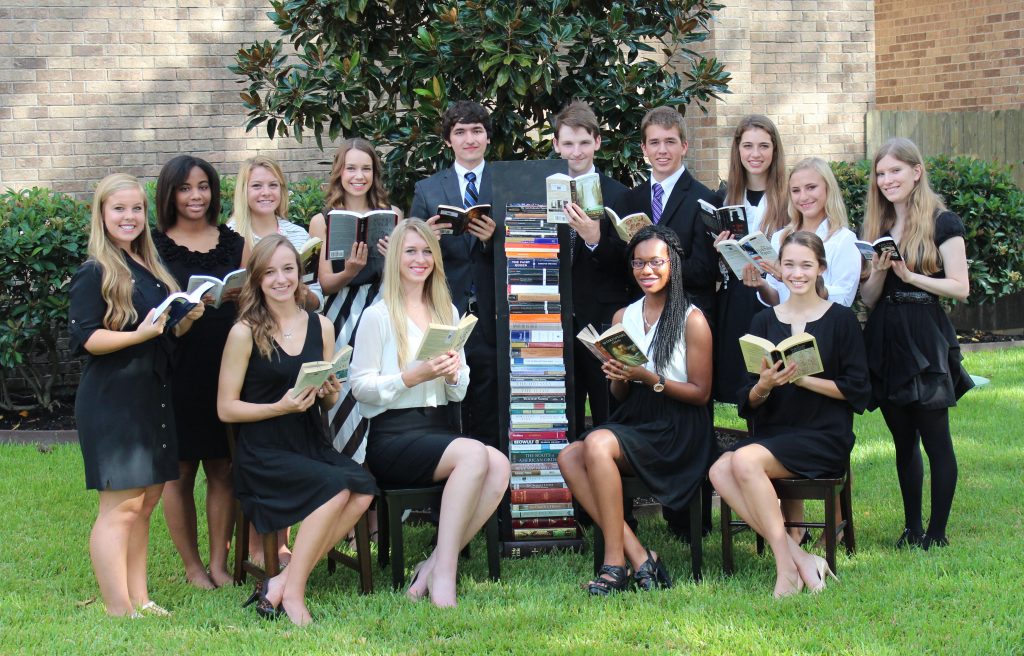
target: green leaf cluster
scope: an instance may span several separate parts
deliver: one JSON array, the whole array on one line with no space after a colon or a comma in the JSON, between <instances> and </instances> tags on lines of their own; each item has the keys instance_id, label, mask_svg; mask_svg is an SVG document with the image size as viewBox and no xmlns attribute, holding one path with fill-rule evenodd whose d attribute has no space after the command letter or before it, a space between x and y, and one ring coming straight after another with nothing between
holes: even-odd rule
<instances>
[{"instance_id":1,"label":"green leaf cluster","mask_svg":"<svg viewBox=\"0 0 1024 656\"><path fill-rule=\"evenodd\" d=\"M0 408L11 410L36 407L50 407L53 403L53 386L59 375L58 341L66 326L69 302L67 288L73 274L86 257L89 227L89 211L86 205L71 196L42 188L18 191L9 190L0 196L0 250L4 255L0 262L0 327ZM26 396L16 396L7 383L13 378L23 379L27 386Z\"/></svg>"},{"instance_id":2,"label":"green leaf cluster","mask_svg":"<svg viewBox=\"0 0 1024 656\"><path fill-rule=\"evenodd\" d=\"M551 153L550 117L575 97L589 101L603 122L599 166L628 184L645 165L637 146L639 121L650 108L671 104L683 112L692 101L705 112L704 104L728 92L729 75L719 61L699 55L690 47L708 38L713 15L722 6L706 0L533 0L455 0L425 3L387 0L272 0L268 16L282 33L282 39L251 44L239 50L231 70L244 79L240 97L248 112L247 130L263 129L270 137L314 138L322 148L324 138L362 136L374 142L385 155L386 182L396 204L408 206L415 182L450 162L438 130L442 112L453 100L475 99L491 111L494 130L488 158L495 160L547 158ZM284 55L286 40L295 54Z\"/></svg>"},{"instance_id":3,"label":"green leaf cluster","mask_svg":"<svg viewBox=\"0 0 1024 656\"><path fill-rule=\"evenodd\" d=\"M1024 192L1015 184L1007 166L966 156L937 156L926 158L926 166L932 187L943 199L947 207L962 218L966 231L966 245L971 286L970 303L977 304L988 302L1024 289L1024 242L1020 237L1024 232ZM839 182L853 229L858 230L864 216L871 162L864 160L856 163L833 162L831 166Z\"/></svg>"}]
</instances>

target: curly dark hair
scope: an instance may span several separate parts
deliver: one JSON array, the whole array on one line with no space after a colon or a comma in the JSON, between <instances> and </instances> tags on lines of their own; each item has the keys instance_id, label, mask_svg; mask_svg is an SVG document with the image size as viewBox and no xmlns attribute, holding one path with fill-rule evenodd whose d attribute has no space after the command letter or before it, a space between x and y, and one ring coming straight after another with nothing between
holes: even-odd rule
<instances>
[{"instance_id":1,"label":"curly dark hair","mask_svg":"<svg viewBox=\"0 0 1024 656\"><path fill-rule=\"evenodd\" d=\"M677 343L684 337L686 312L690 305L690 301L684 289L681 263L684 253L678 236L672 229L659 225L652 225L642 229L635 234L627 246L628 261L632 261L635 250L640 243L650 240L659 240L666 244L669 257L670 276L666 291L667 295L665 305L657 325L648 356L653 360L657 373L662 374L670 362Z\"/></svg>"},{"instance_id":2,"label":"curly dark hair","mask_svg":"<svg viewBox=\"0 0 1024 656\"><path fill-rule=\"evenodd\" d=\"M490 113L483 106L476 102L465 100L460 100L449 106L442 116L441 129L441 135L445 142L450 142L451 131L457 123L470 124L481 123L485 129L488 139L492 137L492 127Z\"/></svg>"}]
</instances>

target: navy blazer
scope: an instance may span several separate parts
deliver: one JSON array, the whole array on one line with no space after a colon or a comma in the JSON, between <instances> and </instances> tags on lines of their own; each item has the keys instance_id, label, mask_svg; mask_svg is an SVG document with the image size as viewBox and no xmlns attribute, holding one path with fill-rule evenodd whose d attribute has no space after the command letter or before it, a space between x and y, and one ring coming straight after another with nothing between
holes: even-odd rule
<instances>
[{"instance_id":1,"label":"navy blazer","mask_svg":"<svg viewBox=\"0 0 1024 656\"><path fill-rule=\"evenodd\" d=\"M484 244L470 232L458 236L446 235L441 237L442 258L453 302L461 315L467 310L474 282L476 289L476 295L480 322L476 330L482 332L486 343L494 345L496 336L495 330L494 263L492 243ZM412 206L407 216L426 220L437 214L437 206L443 204L463 207L463 201L457 173L453 166L440 171L429 177L416 183ZM488 204L492 202L490 167L485 165L478 189L478 204Z\"/></svg>"},{"instance_id":2,"label":"navy blazer","mask_svg":"<svg viewBox=\"0 0 1024 656\"><path fill-rule=\"evenodd\" d=\"M678 235L685 254L682 262L684 287L691 299L705 314L710 322L714 316L714 305L716 286L719 274L717 253L699 215L698 198L714 204L717 199L715 194L691 175L686 168L673 188L672 193L665 203L660 224L673 229ZM628 192L623 202L623 213L643 212L651 217L651 179Z\"/></svg>"}]
</instances>

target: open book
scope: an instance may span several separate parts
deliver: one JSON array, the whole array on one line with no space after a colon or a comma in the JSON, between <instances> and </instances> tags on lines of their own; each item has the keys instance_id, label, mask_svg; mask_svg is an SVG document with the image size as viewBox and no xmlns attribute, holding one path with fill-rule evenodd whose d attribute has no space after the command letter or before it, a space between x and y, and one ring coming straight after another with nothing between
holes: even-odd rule
<instances>
[{"instance_id":1,"label":"open book","mask_svg":"<svg viewBox=\"0 0 1024 656\"><path fill-rule=\"evenodd\" d=\"M762 266L762 262L767 262L773 264L778 261L778 256L767 237L759 231L750 234L738 240L732 239L723 240L716 247L729 267L738 278L742 279L742 269L747 264L753 264L761 274L767 270Z\"/></svg>"},{"instance_id":2,"label":"open book","mask_svg":"<svg viewBox=\"0 0 1024 656\"><path fill-rule=\"evenodd\" d=\"M732 238L742 238L748 234L748 228L745 207L741 205L725 206L717 209L710 203L702 199L698 199L698 204L700 211L700 217L711 233L716 236L724 231L729 231Z\"/></svg>"},{"instance_id":3,"label":"open book","mask_svg":"<svg viewBox=\"0 0 1024 656\"><path fill-rule=\"evenodd\" d=\"M605 214L599 173L593 172L573 178L566 174L559 173L551 175L546 178L547 190L547 223L568 223L568 218L563 210L564 206L570 202L574 203L580 207L591 219L600 220Z\"/></svg>"},{"instance_id":4,"label":"open book","mask_svg":"<svg viewBox=\"0 0 1024 656\"><path fill-rule=\"evenodd\" d=\"M646 364L649 360L643 352L628 334L622 324L618 323L599 335L592 325L588 325L577 334L577 338L588 348L593 355L603 362L615 359L624 364L634 366Z\"/></svg>"},{"instance_id":5,"label":"open book","mask_svg":"<svg viewBox=\"0 0 1024 656\"><path fill-rule=\"evenodd\" d=\"M337 352L331 361L310 361L302 364L292 392L292 397L297 397L308 387L318 388L334 373L339 382L347 379L353 348L347 344Z\"/></svg>"},{"instance_id":6,"label":"open book","mask_svg":"<svg viewBox=\"0 0 1024 656\"><path fill-rule=\"evenodd\" d=\"M649 216L643 212L639 212L620 217L611 207L606 207L605 210L620 238L625 242L629 242L632 237L643 228L653 224Z\"/></svg>"},{"instance_id":7,"label":"open book","mask_svg":"<svg viewBox=\"0 0 1024 656\"><path fill-rule=\"evenodd\" d=\"M323 241L317 237L310 237L298 251L300 266L303 272L303 282L312 282L316 279L321 251L323 246Z\"/></svg>"},{"instance_id":8,"label":"open book","mask_svg":"<svg viewBox=\"0 0 1024 656\"><path fill-rule=\"evenodd\" d=\"M487 204L480 204L465 208L449 205L439 205L436 213L440 216L439 223L445 223L450 224L451 228L445 228L441 229L441 235L460 235L466 232L469 224L472 220L480 218L483 215L489 215L491 210L491 205Z\"/></svg>"},{"instance_id":9,"label":"open book","mask_svg":"<svg viewBox=\"0 0 1024 656\"><path fill-rule=\"evenodd\" d=\"M770 363L782 362L784 368L793 363L797 364L796 378L823 372L823 366L814 335L804 332L784 339L776 345L764 338L748 334L739 338L740 347L746 368L751 373L759 374L762 366L762 358L768 358Z\"/></svg>"},{"instance_id":10,"label":"open book","mask_svg":"<svg viewBox=\"0 0 1024 656\"><path fill-rule=\"evenodd\" d=\"M214 283L207 281L200 284L189 292L177 292L169 296L157 307L153 317L152 323L156 323L166 310L168 317L164 330L169 330L175 326L196 306L202 302L202 297L213 288Z\"/></svg>"},{"instance_id":11,"label":"open book","mask_svg":"<svg viewBox=\"0 0 1024 656\"><path fill-rule=\"evenodd\" d=\"M890 261L899 261L903 260L902 256L894 239L890 236L883 236L873 242L869 242L856 239L855 244L865 260L871 260L876 252L880 257L884 252L890 251Z\"/></svg>"},{"instance_id":12,"label":"open book","mask_svg":"<svg viewBox=\"0 0 1024 656\"><path fill-rule=\"evenodd\" d=\"M415 360L426 360L453 351L457 352L464 347L478 320L476 316L466 313L455 326L436 323L430 323L423 337L415 356Z\"/></svg>"},{"instance_id":13,"label":"open book","mask_svg":"<svg viewBox=\"0 0 1024 656\"><path fill-rule=\"evenodd\" d=\"M225 293L242 288L247 278L246 269L238 269L229 273L222 279L207 275L193 275L189 277L186 293L190 294L206 282L212 284L207 293L213 296L212 307L217 308L221 307Z\"/></svg>"},{"instance_id":14,"label":"open book","mask_svg":"<svg viewBox=\"0 0 1024 656\"><path fill-rule=\"evenodd\" d=\"M328 212L327 249L327 260L340 260L349 257L351 247L354 242L362 242L368 245L368 259L382 258L376 247L379 239L389 236L397 223L397 214L392 210L385 209L368 211L364 214L352 211L335 209Z\"/></svg>"}]
</instances>

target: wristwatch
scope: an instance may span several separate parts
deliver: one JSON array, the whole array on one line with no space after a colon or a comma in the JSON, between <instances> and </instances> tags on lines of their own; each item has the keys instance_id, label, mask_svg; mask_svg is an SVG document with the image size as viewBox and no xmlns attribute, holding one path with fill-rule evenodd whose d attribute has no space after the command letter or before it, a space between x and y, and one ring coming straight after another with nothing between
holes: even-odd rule
<instances>
[{"instance_id":1,"label":"wristwatch","mask_svg":"<svg viewBox=\"0 0 1024 656\"><path fill-rule=\"evenodd\" d=\"M664 391L665 387L665 377L659 374L658 378L658 382L652 386L652 390L656 393L660 393Z\"/></svg>"}]
</instances>

